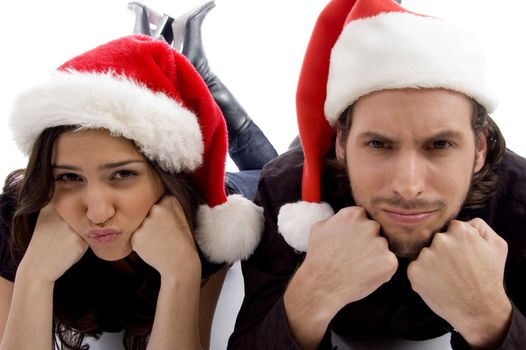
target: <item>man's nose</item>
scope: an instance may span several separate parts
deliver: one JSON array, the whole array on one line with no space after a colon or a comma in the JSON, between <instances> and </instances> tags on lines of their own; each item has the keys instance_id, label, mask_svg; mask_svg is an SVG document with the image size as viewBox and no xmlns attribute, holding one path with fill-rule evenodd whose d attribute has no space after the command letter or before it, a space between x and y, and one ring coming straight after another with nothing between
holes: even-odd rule
<instances>
[{"instance_id":1,"label":"man's nose","mask_svg":"<svg viewBox=\"0 0 526 350\"><path fill-rule=\"evenodd\" d=\"M412 153L402 153L397 157L396 162L392 176L392 190L398 195L406 200L410 200L416 198L422 194L425 188L426 170L425 162L418 154L410 152Z\"/></svg>"},{"instance_id":2,"label":"man's nose","mask_svg":"<svg viewBox=\"0 0 526 350\"><path fill-rule=\"evenodd\" d=\"M110 191L99 185L88 185L84 193L83 200L85 207L86 215L90 222L97 225L101 225L105 223L113 217L115 213L115 207L113 202L113 198Z\"/></svg>"}]
</instances>

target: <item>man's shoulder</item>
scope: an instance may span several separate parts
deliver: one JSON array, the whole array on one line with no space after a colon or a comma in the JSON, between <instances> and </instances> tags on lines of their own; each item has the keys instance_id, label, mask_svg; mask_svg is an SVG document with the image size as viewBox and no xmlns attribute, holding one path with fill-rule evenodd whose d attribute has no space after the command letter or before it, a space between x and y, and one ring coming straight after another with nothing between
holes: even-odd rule
<instances>
[{"instance_id":1,"label":"man's shoulder","mask_svg":"<svg viewBox=\"0 0 526 350\"><path fill-rule=\"evenodd\" d=\"M498 177L498 186L497 191L494 196L490 199L489 204L488 222L508 243L511 248L523 254L526 247L526 236L523 229L526 224L526 159L518 155L511 151L507 150L501 162L498 166L496 170Z\"/></svg>"},{"instance_id":2,"label":"man's shoulder","mask_svg":"<svg viewBox=\"0 0 526 350\"><path fill-rule=\"evenodd\" d=\"M498 167L497 172L499 179L499 185L498 192L503 199L515 202L515 205L521 205L526 208L526 159L523 157L507 149L501 163Z\"/></svg>"},{"instance_id":3,"label":"man's shoulder","mask_svg":"<svg viewBox=\"0 0 526 350\"><path fill-rule=\"evenodd\" d=\"M304 160L304 155L300 146L295 148L287 151L266 164L262 170L261 177L275 177L280 178L283 176L289 176L293 175L297 178L298 174L301 178Z\"/></svg>"},{"instance_id":4,"label":"man's shoulder","mask_svg":"<svg viewBox=\"0 0 526 350\"><path fill-rule=\"evenodd\" d=\"M262 170L260 180L258 187L258 195L256 195L256 202L262 201L266 202L268 211L272 207L275 216L282 205L288 203L295 202L301 198L301 183L303 168L303 152L299 146L282 154L267 164Z\"/></svg>"}]
</instances>

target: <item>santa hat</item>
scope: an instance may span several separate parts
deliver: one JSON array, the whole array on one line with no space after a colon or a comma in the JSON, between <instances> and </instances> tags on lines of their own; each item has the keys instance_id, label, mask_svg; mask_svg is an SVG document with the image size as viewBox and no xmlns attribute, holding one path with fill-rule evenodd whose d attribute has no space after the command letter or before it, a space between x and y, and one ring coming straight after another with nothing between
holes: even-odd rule
<instances>
[{"instance_id":1,"label":"santa hat","mask_svg":"<svg viewBox=\"0 0 526 350\"><path fill-rule=\"evenodd\" d=\"M360 97L378 90L408 88L443 88L463 93L479 102L491 113L496 107L496 100L486 81L486 63L479 44L475 37L439 19L407 11L393 0L332 0L320 15L313 31L305 56L299 80L296 99L299 130L305 158L302 179L302 201L283 205L278 216L278 229L289 245L300 251L306 251L312 224L333 215L333 210L327 203L321 202L320 180L326 155L334 142L335 124L342 113Z\"/></svg>"},{"instance_id":2,"label":"santa hat","mask_svg":"<svg viewBox=\"0 0 526 350\"><path fill-rule=\"evenodd\" d=\"M121 136L134 141L145 156L168 172L189 172L205 198L206 205L201 205L197 212L196 240L205 256L213 263L232 262L248 257L258 244L263 227L262 209L239 195L226 196L224 178L227 149L227 132L224 119L205 83L189 61L166 43L147 36L134 35L112 41L71 59L60 67L48 81L25 92L16 101L10 121L16 143L25 154L29 154L36 140L44 129L57 126L70 125L91 129L102 128L109 130L113 136Z\"/></svg>"}]
</instances>

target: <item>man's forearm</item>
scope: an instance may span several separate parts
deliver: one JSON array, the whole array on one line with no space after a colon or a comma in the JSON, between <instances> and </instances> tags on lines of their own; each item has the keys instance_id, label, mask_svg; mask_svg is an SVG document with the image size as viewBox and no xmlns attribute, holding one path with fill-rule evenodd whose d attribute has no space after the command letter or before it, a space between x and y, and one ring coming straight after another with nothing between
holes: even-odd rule
<instances>
[{"instance_id":1,"label":"man's forearm","mask_svg":"<svg viewBox=\"0 0 526 350\"><path fill-rule=\"evenodd\" d=\"M303 349L317 349L327 329L329 323L340 308L333 303L325 303L327 294L320 291L319 287L315 285L316 278L314 278L306 271L300 268L291 280L284 295L284 306L287 318L292 335L298 344Z\"/></svg>"}]
</instances>

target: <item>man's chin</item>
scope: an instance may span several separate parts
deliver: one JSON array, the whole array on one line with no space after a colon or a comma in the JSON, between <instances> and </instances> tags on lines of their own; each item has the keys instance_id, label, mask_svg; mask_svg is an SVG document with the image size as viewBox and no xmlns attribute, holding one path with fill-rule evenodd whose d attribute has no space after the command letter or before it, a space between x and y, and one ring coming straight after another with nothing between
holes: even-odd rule
<instances>
[{"instance_id":1,"label":"man's chin","mask_svg":"<svg viewBox=\"0 0 526 350\"><path fill-rule=\"evenodd\" d=\"M416 260L418 257L422 248L415 250L402 250L396 249L390 246L389 249L399 258L407 260Z\"/></svg>"},{"instance_id":2,"label":"man's chin","mask_svg":"<svg viewBox=\"0 0 526 350\"><path fill-rule=\"evenodd\" d=\"M414 234L402 234L403 239L388 234L384 234L384 237L387 239L390 251L394 253L397 257L405 259L413 260L417 258L423 248L429 246L434 236L434 233L430 233L424 236L425 238L417 240Z\"/></svg>"},{"instance_id":3,"label":"man's chin","mask_svg":"<svg viewBox=\"0 0 526 350\"><path fill-rule=\"evenodd\" d=\"M446 223L434 228L424 227L419 228L415 227L385 227L382 225L381 235L387 239L390 251L394 253L397 257L412 260L416 259L423 248L430 246L434 237L437 232L446 232L450 221L449 219Z\"/></svg>"}]
</instances>

